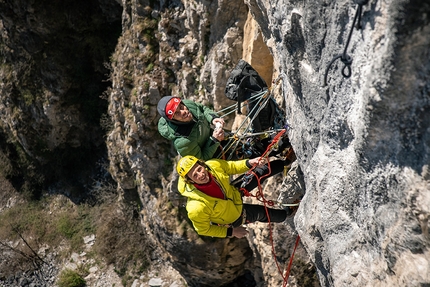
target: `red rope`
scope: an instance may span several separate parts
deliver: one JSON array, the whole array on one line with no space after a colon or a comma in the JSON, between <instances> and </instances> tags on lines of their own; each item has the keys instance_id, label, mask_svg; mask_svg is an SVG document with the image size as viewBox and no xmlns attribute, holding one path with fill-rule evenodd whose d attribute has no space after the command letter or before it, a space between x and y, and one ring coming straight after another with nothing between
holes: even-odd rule
<instances>
[{"instance_id":1,"label":"red rope","mask_svg":"<svg viewBox=\"0 0 430 287\"><path fill-rule=\"evenodd\" d=\"M261 183L261 179L266 177L270 175L271 171L270 162L268 162L268 166L269 172L265 175L259 178L256 173L253 171L259 163L254 164L251 168L247 173L247 175L251 174L256 177L258 188L256 195L252 195L249 191L242 187L240 189L245 196L250 197L255 197L256 199L264 204L265 209L268 220L270 239L272 249L271 250L277 267L279 272L283 279L283 287L286 287L291 268L294 255L300 239L299 235L297 237L294 249L288 266L286 270L286 274L284 276L276 256L274 245L273 234L270 218L267 206L274 206L274 201L265 199L264 195L262 191ZM285 129L279 132L274 138L271 143L263 154L260 158L266 157L270 151L273 145L275 145L286 131Z\"/></svg>"},{"instance_id":2,"label":"red rope","mask_svg":"<svg viewBox=\"0 0 430 287\"><path fill-rule=\"evenodd\" d=\"M265 175L261 177L261 178L256 175L253 171L259 163L254 164L251 168L246 174L247 175L252 174L256 177L258 185L258 190L255 196L254 196L250 193L244 188L239 189L242 191L245 196L250 196L257 197L255 198L266 205L273 206L274 202L270 200L266 200L264 197L260 183L260 180L270 175L271 171L270 163L268 160L268 166L269 172ZM272 141L268 146L265 151L260 157L260 159L264 157L267 157L267 155L270 151L273 145L275 145L286 131L286 129L283 129L274 137ZM269 222L270 224L270 219Z\"/></svg>"},{"instance_id":3,"label":"red rope","mask_svg":"<svg viewBox=\"0 0 430 287\"><path fill-rule=\"evenodd\" d=\"M285 287L287 286L287 282L290 274L290 271L291 269L294 256L296 250L300 240L300 236L298 234L296 240L295 244L292 255L291 255L289 263L286 269L285 275L283 277L284 280L283 287Z\"/></svg>"}]
</instances>

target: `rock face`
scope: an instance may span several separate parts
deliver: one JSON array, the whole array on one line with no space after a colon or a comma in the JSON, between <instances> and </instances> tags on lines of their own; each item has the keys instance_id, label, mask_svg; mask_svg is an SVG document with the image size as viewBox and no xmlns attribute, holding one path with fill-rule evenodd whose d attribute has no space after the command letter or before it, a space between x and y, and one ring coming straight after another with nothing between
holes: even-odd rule
<instances>
[{"instance_id":1,"label":"rock face","mask_svg":"<svg viewBox=\"0 0 430 287\"><path fill-rule=\"evenodd\" d=\"M1 60L1 160L7 163L13 152L11 142L17 143L30 163L25 166L38 186L53 186L57 181L71 183L85 175L63 172L93 164L104 152L104 140L99 123L104 106L99 97L102 93L108 101L108 112L106 145L111 173L124 200L140 201L142 224L162 261L178 270L189 286L227 286L239 278L249 279L245 286L282 286L282 273L288 263L297 234L301 237L289 283L298 286L312 286L312 271L309 267L308 257L316 268L321 286L424 286L430 283L429 224L430 210L430 48L430 4L419 0L365 1L266 1L260 0L234 1L112 1L63 1L61 6L36 4L30 1L0 2ZM187 219L183 200L176 191L177 176L174 171L176 155L169 143L158 134L156 104L163 95L176 95L210 105L217 110L233 103L224 96L225 84L231 70L241 58L251 63L268 82L280 76L279 86L276 90L277 100L285 106L290 128L288 132L298 159L287 176L276 176L267 183L263 191L268 198L289 202L305 194L295 218L278 225L252 224L249 239L215 239L198 237ZM107 58L111 67L109 85L92 85L102 82ZM362 29L354 29L349 37L358 6L357 2L364 4L357 20ZM111 56L105 44L112 48L117 40L115 50ZM30 176L21 171L20 177L13 173L14 179ZM335 58L345 51L344 58Z\"/></svg>"},{"instance_id":2,"label":"rock face","mask_svg":"<svg viewBox=\"0 0 430 287\"><path fill-rule=\"evenodd\" d=\"M88 184L88 173L92 166L106 153L100 121L101 114L106 113L107 102L99 97L108 86L106 75L108 71L103 64L109 57L113 50L120 31L121 6L106 2L102 9L96 2L78 1L65 1L60 4L47 4L43 1L35 3L28 1L0 1L0 17L1 65L0 74L1 148L2 162L8 161L15 171L5 173L22 192L41 194L42 189L60 183L76 187L76 198L84 191L83 185Z\"/></svg>"},{"instance_id":3,"label":"rock face","mask_svg":"<svg viewBox=\"0 0 430 287\"><path fill-rule=\"evenodd\" d=\"M323 286L422 286L430 283L429 248L429 232L430 184L429 178L430 124L429 56L430 38L426 36L430 31L429 4L416 1L371 1L363 7L360 30L354 29L347 52L352 58L351 78L344 78L341 73L344 66L339 58L328 71L328 86L323 86L324 75L330 61L344 50L358 5L350 1L324 2L250 1L251 12L260 26L273 54L276 68L287 75L284 85L288 116L292 127L290 136L305 178L306 192L295 221L303 242L318 270L320 281Z\"/></svg>"},{"instance_id":4,"label":"rock face","mask_svg":"<svg viewBox=\"0 0 430 287\"><path fill-rule=\"evenodd\" d=\"M426 116L429 108L429 68L428 35L429 28L428 5L402 1L381 2L373 1L363 6L360 19L361 29L354 30L349 42L348 37L358 5L354 2L342 1L330 4L323 1L306 4L292 1L247 1L247 6L261 30L264 41L273 56L273 69L275 74L285 74L282 89L286 99L288 119L292 127L290 135L304 178L305 196L295 220L303 243L318 271L321 285L328 286L390 285L401 286L408 282L418 286L429 282L428 249L429 186L427 168L429 161L429 120ZM229 69L222 68L220 64L231 68L241 56L257 66L261 61L250 56L251 52L244 48L242 55L236 41L242 36L246 13L232 13L236 10L246 8L232 1L227 8L224 2L203 3L192 7L178 5L169 20L163 18L160 22L166 30L159 30L160 47L179 36L179 46L169 48L169 64L175 72L178 91L188 98L212 102L216 108L227 103L222 99L223 85ZM216 247L217 255L200 269L201 263L177 264L181 261L194 262L186 254L195 247L192 230L172 241L171 228L152 207L162 204L162 193L151 193L150 174L137 171L129 174L133 181L137 173L140 182L148 184L136 187L148 209L145 220L160 242L169 240L169 244L160 243L174 259L176 266L191 284L213 284L212 277L219 285L227 276L219 276L207 271L204 279L198 270L218 270L216 263L223 258L220 246ZM342 76L343 63L340 59L328 64L346 49L352 60L350 78ZM270 268L262 261L258 262L264 282L271 282L279 274ZM270 256L260 243L250 242L255 254ZM164 188L173 199L175 183L174 178L170 178ZM199 244L199 254L209 254L213 243ZM148 119L156 120L155 101L144 101L151 105ZM240 260L229 267L233 274L245 267ZM189 51L205 59L205 64L198 63ZM178 213L173 215L182 220L181 226L188 226L180 215L180 203ZM182 14L184 26L175 25ZM166 154L159 145L153 150ZM203 31L210 32L209 38L202 36ZM328 85L324 86L326 68ZM147 165L135 164L137 170ZM146 161L156 167L160 163ZM349 75L347 66L344 74ZM235 23L227 27L225 23Z\"/></svg>"},{"instance_id":5,"label":"rock face","mask_svg":"<svg viewBox=\"0 0 430 287\"><path fill-rule=\"evenodd\" d=\"M256 24L249 16L247 6L241 2L184 3L162 3L158 6L152 6L148 3L134 3L124 2L124 29L114 56L112 80L113 84L109 99L109 111L115 126L108 136L107 142L111 164L111 171L126 199L138 195L144 207L142 211L142 224L153 238L153 244L158 246L176 269L180 272L190 286L221 286L229 283L251 270L256 282L260 285L271 282L278 286L282 281L272 257L270 240L267 225L262 225L252 245L264 240L263 247L250 246L248 240L199 238L188 222L184 207L184 199L179 198L176 188L176 175L174 171L174 154L169 143L159 135L156 127L159 116L156 111L156 105L161 96L168 94L178 95L212 105L216 110L232 103L223 95L229 72L243 56L243 42L250 43L247 49L248 61L256 64L270 83L273 66L273 60ZM281 226L282 247L278 247L280 264L285 264L295 239L290 221L289 225ZM309 259L302 248L300 252L304 263ZM266 61L259 64L258 57ZM154 37L147 37L148 32ZM278 179L278 185L283 181Z\"/></svg>"}]
</instances>

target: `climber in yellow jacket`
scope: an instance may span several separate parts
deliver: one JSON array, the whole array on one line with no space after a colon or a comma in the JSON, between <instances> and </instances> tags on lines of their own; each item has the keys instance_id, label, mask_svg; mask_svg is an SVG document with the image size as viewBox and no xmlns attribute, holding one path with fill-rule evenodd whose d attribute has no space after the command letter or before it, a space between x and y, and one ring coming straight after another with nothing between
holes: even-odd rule
<instances>
[{"instance_id":1,"label":"climber in yellow jacket","mask_svg":"<svg viewBox=\"0 0 430 287\"><path fill-rule=\"evenodd\" d=\"M258 221L261 222L282 222L289 216L293 214L293 210L289 208L285 210L268 208L269 218L267 216L266 209L263 205L243 204L242 195L238 188L243 181L241 180L235 180L236 184L230 184L230 175L243 174L255 165L259 165L253 170L259 177L266 175L260 182L261 183L270 176L282 171L285 163L281 160L277 160L270 162L270 170L268 167L266 158L258 158L235 161L228 161L217 159L212 159L205 162L200 160L193 156L186 156L181 158L177 165L177 171L180 176L178 184L178 189L181 194L188 198L186 207L189 219L191 220L196 231L200 235L224 238L232 236L240 238L246 235L249 232L241 225ZM257 180L254 176L250 181L246 183L245 189L249 191L258 186Z\"/></svg>"}]
</instances>

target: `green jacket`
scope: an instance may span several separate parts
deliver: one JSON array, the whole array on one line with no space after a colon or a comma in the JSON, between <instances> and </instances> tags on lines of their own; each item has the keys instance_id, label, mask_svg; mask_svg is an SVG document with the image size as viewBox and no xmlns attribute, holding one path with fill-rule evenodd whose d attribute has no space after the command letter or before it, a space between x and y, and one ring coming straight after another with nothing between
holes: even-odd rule
<instances>
[{"instance_id":1,"label":"green jacket","mask_svg":"<svg viewBox=\"0 0 430 287\"><path fill-rule=\"evenodd\" d=\"M232 223L238 219L242 213L243 203L241 195L238 189L230 184L230 175L241 174L249 170L246 164L247 160L233 161L228 161L217 159L213 159L205 162L209 168L209 172L217 179L225 195L226 199L222 199L211 197L200 191L192 184L187 182L181 177L179 178L178 187L179 192L188 199L186 207L189 219L191 220L196 231L200 235L225 238L227 235L227 225Z\"/></svg>"},{"instance_id":2,"label":"green jacket","mask_svg":"<svg viewBox=\"0 0 430 287\"><path fill-rule=\"evenodd\" d=\"M159 119L158 128L159 133L165 138L173 141L174 147L181 156L192 155L200 159L205 160L211 159L220 145L219 142L211 138L212 132L210 125L213 119L218 117L214 111L198 103L188 100L181 100L189 110L193 116L196 122L189 132L184 125L176 121L168 120L163 117Z\"/></svg>"}]
</instances>

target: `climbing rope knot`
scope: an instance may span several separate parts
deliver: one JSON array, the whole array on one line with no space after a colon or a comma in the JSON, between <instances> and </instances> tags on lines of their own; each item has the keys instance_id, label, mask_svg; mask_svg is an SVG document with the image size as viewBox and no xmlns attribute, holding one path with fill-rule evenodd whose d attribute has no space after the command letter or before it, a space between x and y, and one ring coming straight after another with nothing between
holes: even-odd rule
<instances>
[{"instance_id":1,"label":"climbing rope knot","mask_svg":"<svg viewBox=\"0 0 430 287\"><path fill-rule=\"evenodd\" d=\"M253 196L252 195L246 188L242 187L238 190L240 190L243 195L244 196L249 197Z\"/></svg>"}]
</instances>

